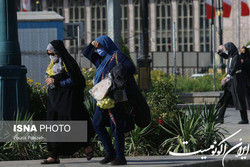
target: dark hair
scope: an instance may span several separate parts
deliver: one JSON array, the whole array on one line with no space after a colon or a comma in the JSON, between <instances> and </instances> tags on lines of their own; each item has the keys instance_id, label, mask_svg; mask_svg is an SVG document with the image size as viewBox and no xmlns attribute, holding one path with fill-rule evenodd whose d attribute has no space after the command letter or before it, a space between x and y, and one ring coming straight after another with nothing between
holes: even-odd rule
<instances>
[{"instance_id":1,"label":"dark hair","mask_svg":"<svg viewBox=\"0 0 250 167\"><path fill-rule=\"evenodd\" d=\"M245 46L244 46L240 49L245 49L244 58L248 57L250 54L250 53L249 49ZM242 54L242 53L241 52L241 54Z\"/></svg>"}]
</instances>

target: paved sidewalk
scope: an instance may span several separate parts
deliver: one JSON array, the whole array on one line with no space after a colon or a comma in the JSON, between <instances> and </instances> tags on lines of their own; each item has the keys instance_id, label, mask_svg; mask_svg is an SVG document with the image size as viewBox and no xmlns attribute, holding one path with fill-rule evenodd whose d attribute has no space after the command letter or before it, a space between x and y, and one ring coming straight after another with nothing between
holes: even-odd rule
<instances>
[{"instance_id":1,"label":"paved sidewalk","mask_svg":"<svg viewBox=\"0 0 250 167\"><path fill-rule=\"evenodd\" d=\"M183 157L165 156L149 156L131 157L127 157L128 163L127 167L212 167L210 166L217 167L222 167L222 156L215 157L207 154L206 160L202 159L202 155L195 155L193 156ZM225 123L220 126L224 127L229 133L227 136L236 132L241 129L239 133L233 137L227 140L232 146L238 144L241 137L244 146L250 144L250 124L245 125L241 125L237 124L240 119L240 113L233 108L229 108L226 112L226 116L224 120ZM61 164L51 165L42 165L48 167L82 167L86 166L88 167L111 166L109 165L100 165L99 162L102 158L98 157L91 160L92 161L88 161L84 158L68 159L61 159ZM225 157L225 167L249 167L250 161L250 155L246 156L246 160L241 160L240 157L236 157L232 154ZM0 162L0 167L41 167L40 162L42 160L31 160L29 161L6 161ZM248 116L250 119L250 113L248 110Z\"/></svg>"},{"instance_id":2,"label":"paved sidewalk","mask_svg":"<svg viewBox=\"0 0 250 167\"><path fill-rule=\"evenodd\" d=\"M224 120L224 124L220 125L223 127L231 134L233 134L239 130L241 129L241 131L236 135L228 140L229 143L232 144L236 144L240 142L239 140L242 139L243 144L250 144L250 124L238 124L238 123L241 119L240 114L241 113L233 108L228 108L226 111ZM248 118L250 121L250 111L248 111ZM230 135L225 135L228 136Z\"/></svg>"},{"instance_id":3,"label":"paved sidewalk","mask_svg":"<svg viewBox=\"0 0 250 167\"><path fill-rule=\"evenodd\" d=\"M132 167L213 167L221 167L222 165L222 157L214 157L208 156L207 160L202 160L200 155L196 155L198 156L181 157L165 156L149 156L131 157L127 157L128 163L129 164L125 166ZM104 165L99 164L100 159L102 158L94 158L90 161L86 161L88 160L81 158L78 158L74 159L61 159L61 163L60 164L50 165L40 165L41 160L19 161L12 161L0 162L0 166L3 167L43 167L41 166L50 167L85 167L83 166L90 167L104 167L111 166L110 164ZM249 167L250 161L250 160L240 160L238 157L237 159L232 155L228 155L225 161L225 167L235 167L237 164L237 167Z\"/></svg>"}]
</instances>

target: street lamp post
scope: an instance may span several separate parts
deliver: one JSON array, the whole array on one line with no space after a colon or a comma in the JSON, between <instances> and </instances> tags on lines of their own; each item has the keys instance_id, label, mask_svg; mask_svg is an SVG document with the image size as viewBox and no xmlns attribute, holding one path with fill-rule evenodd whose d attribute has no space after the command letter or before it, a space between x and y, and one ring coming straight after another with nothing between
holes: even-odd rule
<instances>
[{"instance_id":1,"label":"street lamp post","mask_svg":"<svg viewBox=\"0 0 250 167\"><path fill-rule=\"evenodd\" d=\"M21 56L19 44L18 40L17 25L16 2L15 0L0 0L0 120L12 120L15 112L20 112L25 113L28 109L28 101L27 88L26 75L27 71L26 67L21 65Z\"/></svg>"},{"instance_id":2,"label":"street lamp post","mask_svg":"<svg viewBox=\"0 0 250 167\"><path fill-rule=\"evenodd\" d=\"M219 19L219 45L223 45L223 37L222 22L222 10L223 8L221 6L221 2L222 1L218 0L218 14L217 12ZM223 59L224 58L220 57L220 61L219 68L221 69L221 73L224 73L225 69L225 64L223 64Z\"/></svg>"},{"instance_id":3,"label":"street lamp post","mask_svg":"<svg viewBox=\"0 0 250 167\"><path fill-rule=\"evenodd\" d=\"M141 44L142 55L138 58L137 62L138 68L139 78L138 76L139 82L139 88L146 91L150 89L151 82L150 75L150 67L151 59L148 58L149 54L149 46L148 27L148 0L140 0L141 12L141 16L142 34L142 46Z\"/></svg>"}]
</instances>

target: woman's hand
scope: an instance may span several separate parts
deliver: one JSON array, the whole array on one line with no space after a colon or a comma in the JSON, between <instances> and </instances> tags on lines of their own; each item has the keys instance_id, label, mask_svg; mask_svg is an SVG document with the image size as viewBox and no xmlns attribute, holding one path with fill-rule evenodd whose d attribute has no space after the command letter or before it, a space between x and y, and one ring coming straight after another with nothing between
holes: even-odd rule
<instances>
[{"instance_id":1,"label":"woman's hand","mask_svg":"<svg viewBox=\"0 0 250 167\"><path fill-rule=\"evenodd\" d=\"M225 85L227 80L227 77L226 77L222 79L221 84L221 85Z\"/></svg>"},{"instance_id":2,"label":"woman's hand","mask_svg":"<svg viewBox=\"0 0 250 167\"><path fill-rule=\"evenodd\" d=\"M47 85L49 85L53 83L54 83L55 79L54 81L54 78L47 78L45 81Z\"/></svg>"},{"instance_id":3,"label":"woman's hand","mask_svg":"<svg viewBox=\"0 0 250 167\"><path fill-rule=\"evenodd\" d=\"M91 43L94 47L98 49L98 48L102 48L101 47L98 41L92 41Z\"/></svg>"}]
</instances>

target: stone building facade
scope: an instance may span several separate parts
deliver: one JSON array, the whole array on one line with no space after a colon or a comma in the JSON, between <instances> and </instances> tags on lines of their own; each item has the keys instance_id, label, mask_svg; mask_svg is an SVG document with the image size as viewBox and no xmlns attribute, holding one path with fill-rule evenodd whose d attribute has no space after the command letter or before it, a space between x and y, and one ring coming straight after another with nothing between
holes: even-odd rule
<instances>
[{"instance_id":1,"label":"stone building facade","mask_svg":"<svg viewBox=\"0 0 250 167\"><path fill-rule=\"evenodd\" d=\"M204 11L204 6L205 0L149 0L149 28L150 50L152 52L171 52L173 47L172 45L173 37L173 23L176 22L176 37L177 51L182 52L209 52L211 49L211 20L207 20ZM74 22L84 22L85 28L85 39L81 39L81 45L85 45L98 36L106 34L106 0L40 0L38 6L35 0L31 0L32 6L32 10L53 10L65 17L65 23ZM121 0L121 11L122 15L121 19L122 25L122 37L125 43L129 46L130 52L136 52L140 50L141 29L140 16L140 0ZM239 17L239 1L233 0L232 3L232 9L230 18L223 18L223 43L230 41L235 43L237 47L245 45L250 39L250 16ZM216 48L219 44L218 25L218 17L217 15L215 20L216 44ZM67 46L76 46L76 40L66 41ZM21 10L21 5L20 0L17 0L17 6L18 10ZM250 0L248 0L248 4L250 4Z\"/></svg>"}]
</instances>

